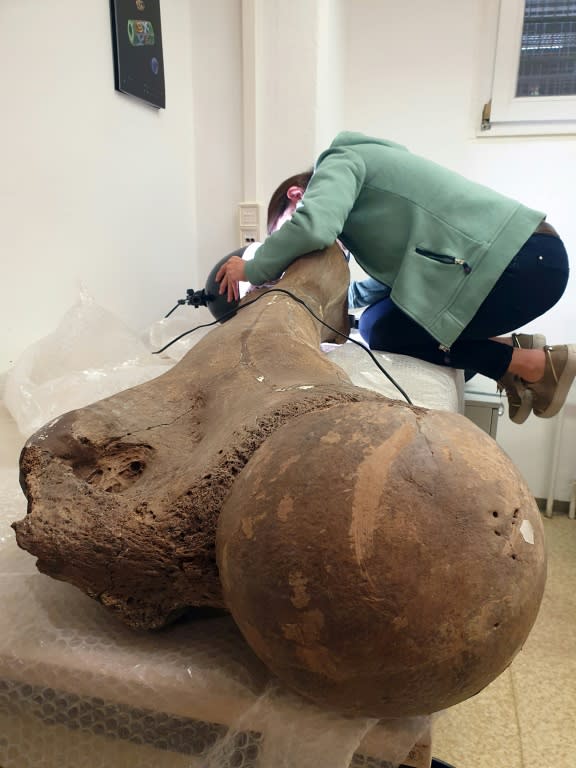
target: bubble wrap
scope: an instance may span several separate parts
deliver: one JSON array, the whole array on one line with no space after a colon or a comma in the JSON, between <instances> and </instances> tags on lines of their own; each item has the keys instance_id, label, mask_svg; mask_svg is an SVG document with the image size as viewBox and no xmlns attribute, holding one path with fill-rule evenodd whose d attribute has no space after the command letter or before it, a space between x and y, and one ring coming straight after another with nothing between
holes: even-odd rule
<instances>
[{"instance_id":1,"label":"bubble wrap","mask_svg":"<svg viewBox=\"0 0 576 768\"><path fill-rule=\"evenodd\" d=\"M19 488L17 468L0 468L0 720L0 768L168 768L184 766L212 768L394 768L402 762L422 768L430 766L429 717L379 723L366 719L345 719L315 707L282 689L248 647L229 616L191 618L157 633L137 633L119 624L104 608L68 584L58 582L36 572L34 558L18 548L9 523L26 515L25 500ZM85 302L77 308L82 323L72 324L73 338L65 342L56 334L47 342L64 348L71 373L61 377L63 364L53 373L41 366L43 380L26 389L21 380L32 381L32 363L37 364L38 348L31 351L7 402L24 435L70 406L68 382L72 375L75 407L156 375L162 368L149 369L149 359L143 351L138 360L125 360L126 342L133 353L133 340L111 322L100 367L107 391L93 385L94 359L76 361L87 323L101 327L99 309ZM415 404L446 410L461 410L462 379L460 373L399 355L375 353L380 361L406 390ZM346 371L354 383L397 399L401 397L363 350L352 343L322 346L329 357ZM190 321L189 312L159 323L151 332L152 347L163 344ZM173 355L178 360L196 340L185 339ZM108 359L110 338L117 340L112 369ZM136 377L135 381L124 376L126 366ZM167 369L173 360L160 363Z\"/></svg>"},{"instance_id":2,"label":"bubble wrap","mask_svg":"<svg viewBox=\"0 0 576 768\"><path fill-rule=\"evenodd\" d=\"M228 615L188 619L159 632L135 632L118 623L104 608L70 585L37 573L33 557L18 548L9 523L25 515L25 500L19 488L17 469L0 469L0 612L3 630L0 636L0 765L4 768L157 768L183 766L206 768L373 768L397 766L429 727L429 718L413 718L386 724L367 719L346 719L312 706L281 688L248 647Z\"/></svg>"}]
</instances>

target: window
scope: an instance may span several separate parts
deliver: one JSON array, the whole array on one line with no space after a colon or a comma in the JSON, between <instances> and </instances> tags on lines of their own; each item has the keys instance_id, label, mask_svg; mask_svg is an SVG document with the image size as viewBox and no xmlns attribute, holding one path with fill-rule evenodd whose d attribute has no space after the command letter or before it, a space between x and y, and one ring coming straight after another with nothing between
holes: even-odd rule
<instances>
[{"instance_id":1,"label":"window","mask_svg":"<svg viewBox=\"0 0 576 768\"><path fill-rule=\"evenodd\" d=\"M567 2L563 0L526 0L524 15L516 90L516 97L574 96L576 92L576 2Z\"/></svg>"},{"instance_id":2,"label":"window","mask_svg":"<svg viewBox=\"0 0 576 768\"><path fill-rule=\"evenodd\" d=\"M547 134L576 133L576 0L500 0L500 9L491 105L483 117L483 129L500 135L513 134Z\"/></svg>"}]
</instances>

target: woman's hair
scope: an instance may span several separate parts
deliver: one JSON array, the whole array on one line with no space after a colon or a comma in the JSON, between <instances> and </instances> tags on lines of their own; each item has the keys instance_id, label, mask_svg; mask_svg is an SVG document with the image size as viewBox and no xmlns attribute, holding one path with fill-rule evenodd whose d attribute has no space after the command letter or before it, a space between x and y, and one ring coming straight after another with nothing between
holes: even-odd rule
<instances>
[{"instance_id":1,"label":"woman's hair","mask_svg":"<svg viewBox=\"0 0 576 768\"><path fill-rule=\"evenodd\" d=\"M293 186L300 187L305 190L313 174L313 169L290 177L281 183L272 195L268 206L267 217L267 228L268 234L271 234L277 222L288 206L289 202L287 195L288 189Z\"/></svg>"}]
</instances>

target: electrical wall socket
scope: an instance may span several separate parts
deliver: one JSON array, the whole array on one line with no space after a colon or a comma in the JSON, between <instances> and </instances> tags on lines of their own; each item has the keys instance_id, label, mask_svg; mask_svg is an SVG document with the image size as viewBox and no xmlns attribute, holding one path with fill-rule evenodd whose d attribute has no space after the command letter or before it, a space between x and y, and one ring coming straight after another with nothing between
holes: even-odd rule
<instances>
[{"instance_id":1,"label":"electrical wall socket","mask_svg":"<svg viewBox=\"0 0 576 768\"><path fill-rule=\"evenodd\" d=\"M254 202L246 202L238 204L239 235L240 246L243 247L254 242L261 242L264 238L262 223L263 221L262 208L261 204Z\"/></svg>"},{"instance_id":2,"label":"electrical wall socket","mask_svg":"<svg viewBox=\"0 0 576 768\"><path fill-rule=\"evenodd\" d=\"M257 229L253 229L241 228L240 230L241 246L248 245L252 243L261 241L260 240Z\"/></svg>"}]
</instances>

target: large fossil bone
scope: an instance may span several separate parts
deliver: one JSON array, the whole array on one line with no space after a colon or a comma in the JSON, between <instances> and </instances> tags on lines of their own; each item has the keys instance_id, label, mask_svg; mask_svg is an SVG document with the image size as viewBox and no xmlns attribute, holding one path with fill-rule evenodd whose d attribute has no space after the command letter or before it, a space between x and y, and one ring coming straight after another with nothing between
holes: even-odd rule
<instances>
[{"instance_id":1,"label":"large fossil bone","mask_svg":"<svg viewBox=\"0 0 576 768\"><path fill-rule=\"evenodd\" d=\"M338 402L379 397L352 386L344 372L329 362L319 351L320 334L327 333L302 306L286 295L272 292L209 333L177 365L161 377L65 415L40 430L28 440L21 457L21 481L30 506L27 517L15 525L18 543L38 557L38 568L49 575L70 582L118 613L125 622L137 628L160 627L191 606L224 606L215 560L215 532L220 508L235 479L260 444L281 424L307 411L325 408ZM332 326L347 332L346 303L347 265L336 245L321 256L305 258L289 270L279 286L298 295ZM256 299L257 291L245 301Z\"/></svg>"},{"instance_id":2,"label":"large fossil bone","mask_svg":"<svg viewBox=\"0 0 576 768\"><path fill-rule=\"evenodd\" d=\"M136 628L159 628L195 605L229 609L254 650L282 680L313 700L346 712L380 717L427 713L454 704L481 689L507 666L525 639L535 619L544 587L545 565L542 528L537 507L515 468L494 442L463 417L418 409L353 386L344 372L323 357L318 344L325 331L300 304L282 293L269 293L206 336L171 371L150 382L61 417L29 438L21 457L22 484L30 503L27 517L14 525L19 544L37 556L40 571L75 584ZM277 287L293 291L332 326L345 331L348 270L337 246L303 258L290 267Z\"/></svg>"}]
</instances>

